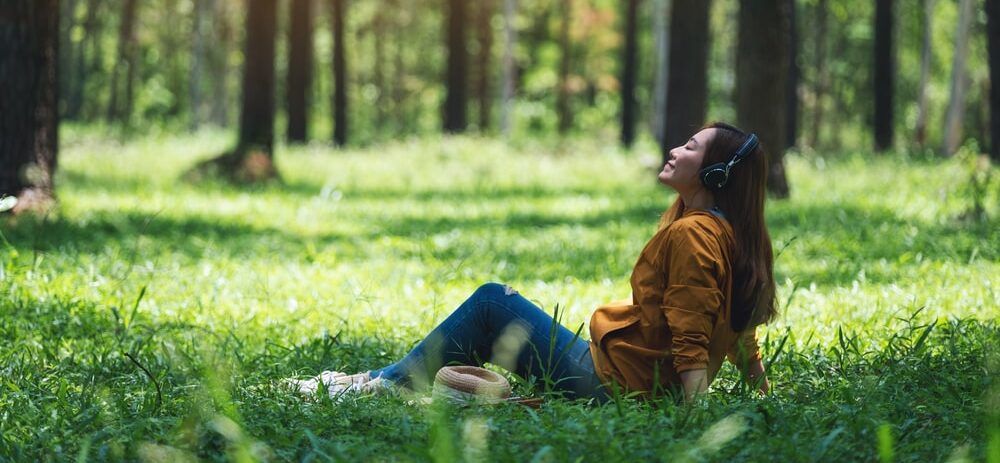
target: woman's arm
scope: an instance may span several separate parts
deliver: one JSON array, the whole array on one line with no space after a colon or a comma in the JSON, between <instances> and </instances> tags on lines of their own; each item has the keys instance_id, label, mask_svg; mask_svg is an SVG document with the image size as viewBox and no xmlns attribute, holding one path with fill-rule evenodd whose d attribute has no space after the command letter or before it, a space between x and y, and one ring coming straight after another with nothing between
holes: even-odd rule
<instances>
[{"instance_id":1,"label":"woman's arm","mask_svg":"<svg viewBox=\"0 0 1000 463\"><path fill-rule=\"evenodd\" d=\"M661 307L671 338L670 352L675 370L680 376L686 400L690 400L708 389L709 346L713 335L714 324L724 300L718 277L721 252L718 241L711 236L711 232L692 222L675 222L668 231L661 251L663 274L668 276L662 298Z\"/></svg>"},{"instance_id":2,"label":"woman's arm","mask_svg":"<svg viewBox=\"0 0 1000 463\"><path fill-rule=\"evenodd\" d=\"M707 369L694 369L685 371L680 373L686 401L690 402L697 396L702 394L707 391ZM758 391L762 394L767 394L769 390L769 382L762 361L758 359L748 362L746 369L743 373L746 378L748 383L757 387Z\"/></svg>"},{"instance_id":3,"label":"woman's arm","mask_svg":"<svg viewBox=\"0 0 1000 463\"><path fill-rule=\"evenodd\" d=\"M767 394L770 388L769 383L762 361L763 360L757 359L746 362L746 367L743 373L746 378L748 383L756 387L761 394Z\"/></svg>"},{"instance_id":4,"label":"woman's arm","mask_svg":"<svg viewBox=\"0 0 1000 463\"><path fill-rule=\"evenodd\" d=\"M703 369L694 369L681 372L680 375L684 391L685 401L690 402L696 397L707 391L707 370L702 368Z\"/></svg>"},{"instance_id":5,"label":"woman's arm","mask_svg":"<svg viewBox=\"0 0 1000 463\"><path fill-rule=\"evenodd\" d=\"M738 341L728 355L729 360L733 363L751 386L756 387L761 394L767 394L770 388L768 380L764 366L761 359L760 350L757 338L756 327L740 334Z\"/></svg>"}]
</instances>

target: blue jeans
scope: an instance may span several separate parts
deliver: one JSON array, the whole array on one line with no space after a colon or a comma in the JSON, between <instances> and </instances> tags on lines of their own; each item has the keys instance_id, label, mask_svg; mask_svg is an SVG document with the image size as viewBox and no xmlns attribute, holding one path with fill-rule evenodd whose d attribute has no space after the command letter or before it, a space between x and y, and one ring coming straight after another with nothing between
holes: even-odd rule
<instances>
[{"instance_id":1,"label":"blue jeans","mask_svg":"<svg viewBox=\"0 0 1000 463\"><path fill-rule=\"evenodd\" d=\"M599 404L608 401L609 396L596 374L589 349L589 343L558 323L544 311L507 286L495 283L487 283L478 288L475 292L400 361L371 372L371 377L381 376L403 386L413 389L430 385L436 373L442 366L455 364L480 366L486 361L502 367L526 379L534 377L569 399L595 399Z\"/></svg>"}]
</instances>

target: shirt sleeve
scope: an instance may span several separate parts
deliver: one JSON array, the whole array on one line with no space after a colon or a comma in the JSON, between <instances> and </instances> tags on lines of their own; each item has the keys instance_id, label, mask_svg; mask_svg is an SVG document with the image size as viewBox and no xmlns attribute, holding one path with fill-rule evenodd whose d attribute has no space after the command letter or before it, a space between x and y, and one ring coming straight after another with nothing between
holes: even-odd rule
<instances>
[{"instance_id":1,"label":"shirt sleeve","mask_svg":"<svg viewBox=\"0 0 1000 463\"><path fill-rule=\"evenodd\" d=\"M709 341L715 321L723 302L723 298L718 279L718 271L721 253L718 242L709 231L700 228L695 224L675 223L676 227L668 232L662 252L664 270L668 273L668 279L661 306L671 332L672 339L671 348L675 370L679 373L688 370L707 368Z\"/></svg>"}]
</instances>

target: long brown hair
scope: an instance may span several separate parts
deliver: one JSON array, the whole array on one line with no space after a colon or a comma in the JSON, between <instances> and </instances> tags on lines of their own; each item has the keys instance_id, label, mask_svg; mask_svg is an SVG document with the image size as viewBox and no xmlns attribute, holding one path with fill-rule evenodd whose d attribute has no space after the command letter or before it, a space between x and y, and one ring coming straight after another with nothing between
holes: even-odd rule
<instances>
[{"instance_id":1,"label":"long brown hair","mask_svg":"<svg viewBox=\"0 0 1000 463\"><path fill-rule=\"evenodd\" d=\"M732 169L726 185L721 189L711 190L716 205L722 212L734 230L735 236L731 325L734 330L738 331L771 321L777 317L773 271L773 249L764 217L766 191L767 155L761 144L755 150ZM733 154L745 140L747 135L740 129L722 122L714 122L702 127L717 129L714 136L707 145L702 168L715 163L728 162ZM659 228L664 228L682 216L685 210L683 200L679 196L672 205L661 217Z\"/></svg>"}]
</instances>

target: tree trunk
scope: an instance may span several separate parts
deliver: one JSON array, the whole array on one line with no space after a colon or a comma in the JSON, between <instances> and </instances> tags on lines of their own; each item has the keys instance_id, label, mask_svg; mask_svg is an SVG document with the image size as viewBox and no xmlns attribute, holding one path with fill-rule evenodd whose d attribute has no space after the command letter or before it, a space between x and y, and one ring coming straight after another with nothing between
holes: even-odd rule
<instances>
[{"instance_id":1,"label":"tree trunk","mask_svg":"<svg viewBox=\"0 0 1000 463\"><path fill-rule=\"evenodd\" d=\"M132 94L136 63L135 56L137 46L134 27L137 10L137 0L124 0L118 40L118 59L112 71L110 90L110 97L107 114L108 122L128 122L131 115ZM126 80L124 94L119 87L123 72Z\"/></svg>"},{"instance_id":2,"label":"tree trunk","mask_svg":"<svg viewBox=\"0 0 1000 463\"><path fill-rule=\"evenodd\" d=\"M893 148L894 117L893 90L895 82L895 55L893 51L893 35L894 21L893 0L877 0L875 17L874 84L874 128L875 150L880 152Z\"/></svg>"},{"instance_id":3,"label":"tree trunk","mask_svg":"<svg viewBox=\"0 0 1000 463\"><path fill-rule=\"evenodd\" d=\"M276 0L248 0L246 23L245 65L243 76L243 92L239 141L240 151L250 150L261 151L271 158L273 154L273 139L275 71Z\"/></svg>"},{"instance_id":4,"label":"tree trunk","mask_svg":"<svg viewBox=\"0 0 1000 463\"><path fill-rule=\"evenodd\" d=\"M827 5L827 0L819 0L816 6L814 50L814 62L815 76L813 84L813 100L811 128L809 138L808 145L814 149L818 147L824 112L823 104L829 85L829 76L826 64L827 32L828 28L827 19L828 10Z\"/></svg>"},{"instance_id":5,"label":"tree trunk","mask_svg":"<svg viewBox=\"0 0 1000 463\"><path fill-rule=\"evenodd\" d=\"M408 35L405 26L410 22L404 21L403 13L399 12L395 17L396 23L394 28L393 39L395 45L393 55L393 62L392 106L395 123L395 128L399 134L409 132L409 124L407 98L406 78L408 72L405 59L406 45ZM391 8L398 12L398 0L388 0Z\"/></svg>"},{"instance_id":6,"label":"tree trunk","mask_svg":"<svg viewBox=\"0 0 1000 463\"><path fill-rule=\"evenodd\" d=\"M78 119L81 115L83 104L83 95L86 88L87 78L91 72L96 71L94 64L98 61L96 57L99 55L99 48L95 43L98 35L95 30L97 25L97 11L99 4L99 0L88 0L86 4L86 14L82 29L83 33L75 54L73 77L73 85L69 86L70 93L67 97L66 119ZM88 49L93 57L88 65L87 59ZM64 68L63 73L68 72L69 68Z\"/></svg>"},{"instance_id":7,"label":"tree trunk","mask_svg":"<svg viewBox=\"0 0 1000 463\"><path fill-rule=\"evenodd\" d=\"M53 174L56 168L58 145L58 77L59 0L7 0L0 8L0 83L0 149L0 196L11 195L19 197L15 211L42 208L54 197Z\"/></svg>"},{"instance_id":8,"label":"tree trunk","mask_svg":"<svg viewBox=\"0 0 1000 463\"><path fill-rule=\"evenodd\" d=\"M789 197L789 188L784 170L783 159L786 136L786 107L785 103L788 67L788 3L784 0L741 0L739 15L738 50L736 64L736 108L739 125L746 130L757 132L762 145L769 156L769 165L767 183L768 191L777 198Z\"/></svg>"},{"instance_id":9,"label":"tree trunk","mask_svg":"<svg viewBox=\"0 0 1000 463\"><path fill-rule=\"evenodd\" d=\"M229 2L214 0L207 0L210 4L209 8L214 19L213 35L217 45L210 48L209 71L212 84L212 93L210 107L210 119L212 123L220 127L227 127L230 123L230 109L228 104L230 100L229 75L229 62L228 57L234 41L233 34L233 29L228 15L226 6Z\"/></svg>"},{"instance_id":10,"label":"tree trunk","mask_svg":"<svg viewBox=\"0 0 1000 463\"><path fill-rule=\"evenodd\" d=\"M514 98L516 71L516 64L514 58L514 50L517 40L517 33L514 22L516 15L517 4L516 0L504 0L504 17L505 45L503 61L503 83L502 87L503 97L500 127L504 137L509 138L512 132L512 118Z\"/></svg>"},{"instance_id":11,"label":"tree trunk","mask_svg":"<svg viewBox=\"0 0 1000 463\"><path fill-rule=\"evenodd\" d=\"M956 30L950 92L944 131L943 155L952 156L958 148L961 141L965 108L966 74L966 58L968 47L968 37L972 16L972 0L960 0L960 15Z\"/></svg>"},{"instance_id":12,"label":"tree trunk","mask_svg":"<svg viewBox=\"0 0 1000 463\"><path fill-rule=\"evenodd\" d=\"M571 46L569 32L573 11L572 6L573 0L560 0L559 3L562 7L560 25L559 45L561 52L556 106L558 121L558 133L563 134L569 131L573 124L568 81L571 64Z\"/></svg>"},{"instance_id":13,"label":"tree trunk","mask_svg":"<svg viewBox=\"0 0 1000 463\"><path fill-rule=\"evenodd\" d=\"M532 64L539 62L541 45L551 40L550 18L553 14L553 5L558 2L553 1L537 2L533 9L529 0L524 11L531 11L531 25L525 33L524 40L529 55L527 61Z\"/></svg>"},{"instance_id":14,"label":"tree trunk","mask_svg":"<svg viewBox=\"0 0 1000 463\"><path fill-rule=\"evenodd\" d=\"M448 51L446 81L446 98L444 106L444 121L443 128L445 132L454 133L464 132L466 126L466 106L467 102L466 91L467 73L466 68L467 56L465 38L465 22L466 14L465 10L466 0L448 0L448 23L447 46Z\"/></svg>"},{"instance_id":15,"label":"tree trunk","mask_svg":"<svg viewBox=\"0 0 1000 463\"><path fill-rule=\"evenodd\" d=\"M933 16L934 0L921 0L922 22L922 43L920 77L917 91L918 97L918 109L915 127L915 136L917 144L921 147L925 146L926 142L927 112L927 98L926 91L929 79L932 54L932 20Z\"/></svg>"},{"instance_id":16,"label":"tree trunk","mask_svg":"<svg viewBox=\"0 0 1000 463\"><path fill-rule=\"evenodd\" d=\"M788 43L789 69L786 90L786 102L787 106L786 121L786 139L784 149L793 148L798 144L799 120L799 109L800 103L799 96L800 68L798 62L799 48L798 13L796 0L787 0L787 5L789 22Z\"/></svg>"},{"instance_id":17,"label":"tree trunk","mask_svg":"<svg viewBox=\"0 0 1000 463\"><path fill-rule=\"evenodd\" d=\"M80 53L81 45L75 45L71 33L76 25L76 18L77 0L62 0L59 39L60 44L59 49L59 69L66 70L71 69L74 61L75 54ZM63 119L68 116L69 104L68 98L72 95L72 86L77 83L73 79L59 78L60 85L59 92L60 98L59 111Z\"/></svg>"},{"instance_id":18,"label":"tree trunk","mask_svg":"<svg viewBox=\"0 0 1000 463\"><path fill-rule=\"evenodd\" d=\"M165 77L165 87L170 95L177 95L169 100L170 103L163 114L168 118L176 117L181 113L184 100L182 96L187 91L186 84L189 71L183 64L184 53L167 53L162 56L161 75ZM183 36L165 28L160 28L155 36L155 43L166 50L181 50L186 45ZM161 0L162 21L166 24L180 24L184 18L180 14L181 9L178 4L180 0ZM135 57L136 66L131 66L127 81L126 102L126 114L133 114L136 77L140 61Z\"/></svg>"},{"instance_id":19,"label":"tree trunk","mask_svg":"<svg viewBox=\"0 0 1000 463\"><path fill-rule=\"evenodd\" d=\"M242 77L242 93L238 142L234 150L199 164L188 174L189 178L198 179L206 175L219 175L227 179L242 183L250 183L270 180L278 177L273 161L275 78L275 49L277 0L247 0L245 23L244 66Z\"/></svg>"},{"instance_id":20,"label":"tree trunk","mask_svg":"<svg viewBox=\"0 0 1000 463\"><path fill-rule=\"evenodd\" d=\"M627 149L632 146L635 136L635 123L636 103L634 91L636 78L638 44L637 43L637 20L639 0L627 0L624 30L625 42L623 52L621 86L622 107L621 122L621 142Z\"/></svg>"},{"instance_id":21,"label":"tree trunk","mask_svg":"<svg viewBox=\"0 0 1000 463\"><path fill-rule=\"evenodd\" d=\"M709 22L710 0L673 0L670 22L669 77L667 84L667 102L664 133L664 141L661 147L664 164L669 150L684 143L693 133L705 123L707 103L707 62L710 36L709 31Z\"/></svg>"},{"instance_id":22,"label":"tree trunk","mask_svg":"<svg viewBox=\"0 0 1000 463\"><path fill-rule=\"evenodd\" d=\"M989 61L990 94L989 98L990 104L990 155L994 162L1000 164L1000 87L1000 50L1000 4L1000 0L986 0L987 28L987 41Z\"/></svg>"},{"instance_id":23,"label":"tree trunk","mask_svg":"<svg viewBox=\"0 0 1000 463\"><path fill-rule=\"evenodd\" d=\"M207 32L206 21L208 17L208 10L209 4L208 0L194 0L192 33L193 49L191 61L189 81L190 117L189 126L190 130L197 130L203 122L203 113L202 108L203 104L202 91L204 79L204 67L206 51L206 38Z\"/></svg>"},{"instance_id":24,"label":"tree trunk","mask_svg":"<svg viewBox=\"0 0 1000 463\"><path fill-rule=\"evenodd\" d=\"M373 81L376 89L375 112L374 126L377 133L382 133L385 125L385 95L386 91L385 80L385 51L386 19L387 9L379 9L373 18L374 38Z\"/></svg>"},{"instance_id":25,"label":"tree trunk","mask_svg":"<svg viewBox=\"0 0 1000 463\"><path fill-rule=\"evenodd\" d=\"M333 98L334 128L333 142L337 147L346 145L348 137L348 122L347 75L344 37L346 0L332 0L333 56L334 92Z\"/></svg>"},{"instance_id":26,"label":"tree trunk","mask_svg":"<svg viewBox=\"0 0 1000 463\"><path fill-rule=\"evenodd\" d=\"M493 32L491 22L494 12L494 0L478 0L478 39L479 47L478 54L477 97L479 105L479 130L483 133L488 132L490 128L492 105L490 85Z\"/></svg>"},{"instance_id":27,"label":"tree trunk","mask_svg":"<svg viewBox=\"0 0 1000 463\"><path fill-rule=\"evenodd\" d=\"M665 130L666 102L669 72L669 40L670 36L668 28L671 9L671 0L656 0L654 4L653 21L653 26L655 33L655 48L656 60L653 83L653 106L650 120L651 130L657 143L662 146L666 143L664 138Z\"/></svg>"},{"instance_id":28,"label":"tree trunk","mask_svg":"<svg viewBox=\"0 0 1000 463\"><path fill-rule=\"evenodd\" d=\"M292 143L301 143L307 141L308 125L309 97L310 93L313 63L312 26L312 0L292 0L289 5L290 22L288 39L289 43L289 60L287 72L286 91L286 107L288 120L287 133L287 140Z\"/></svg>"}]
</instances>

